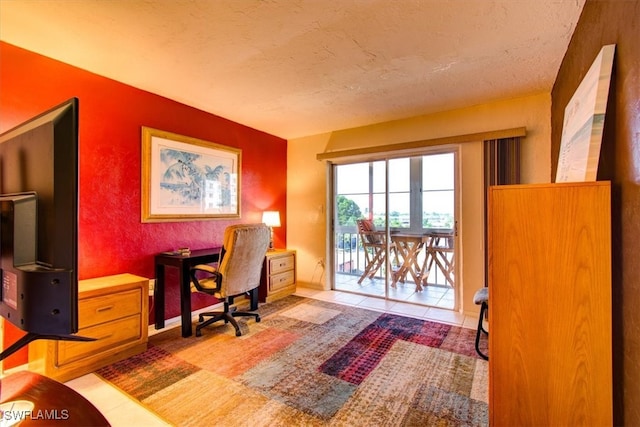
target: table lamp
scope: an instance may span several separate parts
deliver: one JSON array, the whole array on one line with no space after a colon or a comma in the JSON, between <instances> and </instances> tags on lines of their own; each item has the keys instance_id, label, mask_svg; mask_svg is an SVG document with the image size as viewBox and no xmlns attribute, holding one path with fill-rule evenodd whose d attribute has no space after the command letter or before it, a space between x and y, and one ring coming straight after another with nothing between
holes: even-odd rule
<instances>
[{"instance_id":1,"label":"table lamp","mask_svg":"<svg viewBox=\"0 0 640 427\"><path fill-rule=\"evenodd\" d=\"M262 217L262 221L265 225L269 226L271 231L271 235L269 249L273 249L273 235L274 237L273 227L280 227L281 225L280 220L280 216L278 211L264 211Z\"/></svg>"}]
</instances>

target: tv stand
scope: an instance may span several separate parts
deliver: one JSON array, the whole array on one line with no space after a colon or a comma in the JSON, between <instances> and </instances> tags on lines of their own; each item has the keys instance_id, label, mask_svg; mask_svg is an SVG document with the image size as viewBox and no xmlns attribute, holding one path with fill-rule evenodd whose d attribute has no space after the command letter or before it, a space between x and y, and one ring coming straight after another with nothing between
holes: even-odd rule
<instances>
[{"instance_id":1,"label":"tv stand","mask_svg":"<svg viewBox=\"0 0 640 427\"><path fill-rule=\"evenodd\" d=\"M3 360L33 341L40 339L70 341L93 341L97 338L92 338L73 335L57 335L41 334L29 332L6 349L0 353L0 360Z\"/></svg>"}]
</instances>

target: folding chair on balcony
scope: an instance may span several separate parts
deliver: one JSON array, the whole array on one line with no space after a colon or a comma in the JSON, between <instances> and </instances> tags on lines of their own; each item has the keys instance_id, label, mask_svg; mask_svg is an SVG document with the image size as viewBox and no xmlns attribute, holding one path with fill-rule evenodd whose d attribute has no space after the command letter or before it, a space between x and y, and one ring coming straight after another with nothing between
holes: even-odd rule
<instances>
[{"instance_id":1,"label":"folding chair on balcony","mask_svg":"<svg viewBox=\"0 0 640 427\"><path fill-rule=\"evenodd\" d=\"M372 221L368 219L361 219L357 221L358 231L365 254L365 267L363 273L358 281L359 285L367 277L373 279L376 273L381 269L386 266L387 260L387 244L386 233L383 231L377 231ZM397 248L392 241L389 245L389 250L395 257L395 263L398 264Z\"/></svg>"}]
</instances>

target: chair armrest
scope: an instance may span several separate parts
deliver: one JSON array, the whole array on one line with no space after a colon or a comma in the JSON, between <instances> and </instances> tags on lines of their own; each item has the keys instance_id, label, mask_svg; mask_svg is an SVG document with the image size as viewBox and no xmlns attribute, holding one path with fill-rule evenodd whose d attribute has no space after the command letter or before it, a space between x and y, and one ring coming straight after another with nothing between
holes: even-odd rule
<instances>
[{"instance_id":1,"label":"chair armrest","mask_svg":"<svg viewBox=\"0 0 640 427\"><path fill-rule=\"evenodd\" d=\"M190 276L193 287L198 291L209 294L213 294L220 291L222 280L222 275L218 272L216 267L204 264L194 266L190 270ZM197 278L197 272L206 272L211 277Z\"/></svg>"},{"instance_id":2,"label":"chair armrest","mask_svg":"<svg viewBox=\"0 0 640 427\"><path fill-rule=\"evenodd\" d=\"M208 273L212 274L216 272L216 267L206 264L200 264L193 267L192 266L192 270L196 270L208 272Z\"/></svg>"}]
</instances>

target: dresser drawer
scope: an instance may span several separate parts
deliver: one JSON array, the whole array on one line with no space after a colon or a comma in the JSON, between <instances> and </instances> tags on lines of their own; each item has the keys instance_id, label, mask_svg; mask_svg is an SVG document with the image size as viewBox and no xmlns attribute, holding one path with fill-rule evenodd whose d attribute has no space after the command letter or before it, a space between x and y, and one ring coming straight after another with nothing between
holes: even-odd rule
<instances>
[{"instance_id":1,"label":"dresser drawer","mask_svg":"<svg viewBox=\"0 0 640 427\"><path fill-rule=\"evenodd\" d=\"M94 354L106 351L116 346L124 344L128 342L138 340L141 332L141 323L140 314L107 323L87 328L81 328L77 335L85 337L96 338L98 340L87 342L65 341L58 341L58 346L57 365L61 366Z\"/></svg>"},{"instance_id":2,"label":"dresser drawer","mask_svg":"<svg viewBox=\"0 0 640 427\"><path fill-rule=\"evenodd\" d=\"M269 259L270 265L270 273L273 275L285 271L294 269L295 264L294 255L290 253L290 255L274 258Z\"/></svg>"},{"instance_id":3,"label":"dresser drawer","mask_svg":"<svg viewBox=\"0 0 640 427\"><path fill-rule=\"evenodd\" d=\"M140 288L127 291L121 292L80 300L78 310L79 328L83 329L92 326L118 319L140 313L142 301Z\"/></svg>"},{"instance_id":4,"label":"dresser drawer","mask_svg":"<svg viewBox=\"0 0 640 427\"><path fill-rule=\"evenodd\" d=\"M293 284L295 279L294 271L290 270L283 273L275 274L270 277L269 284L269 291L277 291Z\"/></svg>"},{"instance_id":5,"label":"dresser drawer","mask_svg":"<svg viewBox=\"0 0 640 427\"><path fill-rule=\"evenodd\" d=\"M78 336L97 339L89 342L73 341L37 340L29 344L29 370L62 382L93 372L97 369L146 351L148 334L148 298L149 282L147 278L126 273L123 274L80 280L78 284L78 315L79 327Z\"/></svg>"}]
</instances>

